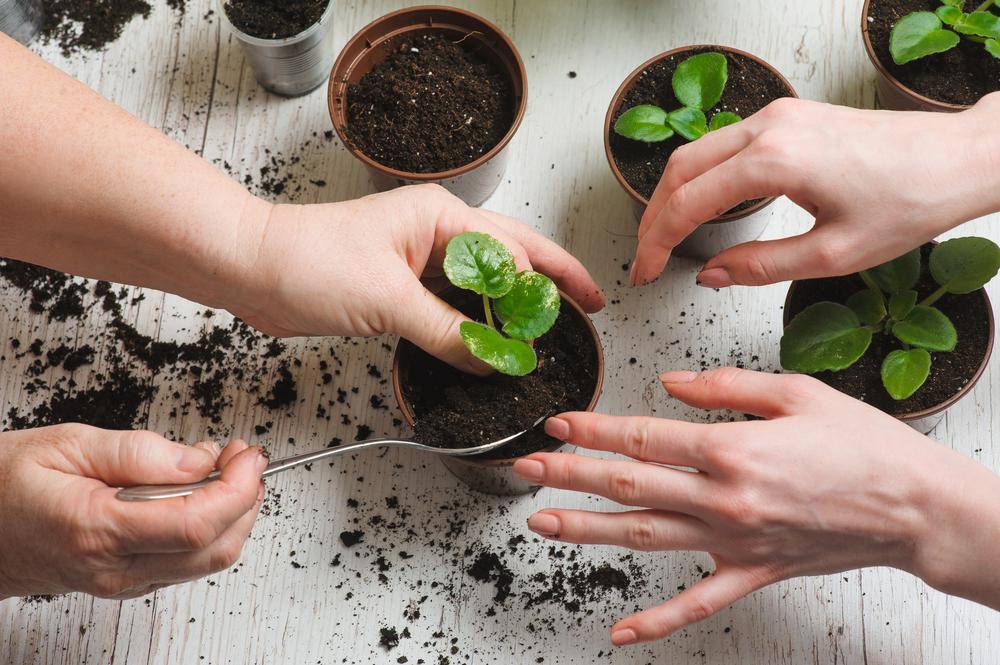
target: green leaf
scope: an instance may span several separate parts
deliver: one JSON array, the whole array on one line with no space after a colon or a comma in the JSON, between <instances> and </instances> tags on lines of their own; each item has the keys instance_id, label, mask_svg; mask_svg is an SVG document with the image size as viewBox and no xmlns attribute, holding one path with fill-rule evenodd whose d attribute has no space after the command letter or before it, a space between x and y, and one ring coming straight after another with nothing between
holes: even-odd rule
<instances>
[{"instance_id":1,"label":"green leaf","mask_svg":"<svg viewBox=\"0 0 1000 665\"><path fill-rule=\"evenodd\" d=\"M942 23L936 14L928 11L921 11L904 16L894 25L890 33L890 52L895 63L901 65L926 56L950 50L960 42L960 36L954 32L942 29Z\"/></svg>"},{"instance_id":2,"label":"green leaf","mask_svg":"<svg viewBox=\"0 0 1000 665\"><path fill-rule=\"evenodd\" d=\"M515 276L513 288L503 297L495 301L494 308L503 325L503 332L516 339L525 340L535 339L548 331L555 322L559 314L561 301L558 289L551 279L537 272L523 271Z\"/></svg>"},{"instance_id":3,"label":"green leaf","mask_svg":"<svg viewBox=\"0 0 1000 665\"><path fill-rule=\"evenodd\" d=\"M668 123L672 129L685 138L691 141L696 140L708 132L706 115L698 108L685 107L672 112L668 116Z\"/></svg>"},{"instance_id":4,"label":"green leaf","mask_svg":"<svg viewBox=\"0 0 1000 665\"><path fill-rule=\"evenodd\" d=\"M938 8L935 13L944 24L953 25L963 17L964 13L959 9L953 6L947 6L947 5Z\"/></svg>"},{"instance_id":5,"label":"green leaf","mask_svg":"<svg viewBox=\"0 0 1000 665\"><path fill-rule=\"evenodd\" d=\"M957 333L953 324L941 311L933 307L922 305L916 305L905 319L895 324L892 330L893 335L903 343L933 351L940 351L949 352L954 350L957 342Z\"/></svg>"},{"instance_id":6,"label":"green leaf","mask_svg":"<svg viewBox=\"0 0 1000 665\"><path fill-rule=\"evenodd\" d=\"M466 321L460 324L460 333L464 343L472 354L499 372L513 376L523 376L533 372L537 365L537 359L534 349L525 342L505 337L493 328L476 322Z\"/></svg>"},{"instance_id":7,"label":"green leaf","mask_svg":"<svg viewBox=\"0 0 1000 665\"><path fill-rule=\"evenodd\" d=\"M935 281L949 293L958 294L966 294L979 289L992 279L1000 269L1000 247L995 243L987 239L978 237L964 237L944 241L936 246L931 252L929 262L930 271Z\"/></svg>"},{"instance_id":8,"label":"green leaf","mask_svg":"<svg viewBox=\"0 0 1000 665\"><path fill-rule=\"evenodd\" d=\"M714 114L711 119L709 127L711 132L736 123L742 120L741 116L735 113L723 111Z\"/></svg>"},{"instance_id":9,"label":"green leaf","mask_svg":"<svg viewBox=\"0 0 1000 665\"><path fill-rule=\"evenodd\" d=\"M831 302L820 302L809 306L797 315L785 329L780 344L780 362L785 369L807 373L814 373L826 370L838 371L853 365L865 352L871 343L872 331L862 326L856 314L847 306Z\"/></svg>"},{"instance_id":10,"label":"green leaf","mask_svg":"<svg viewBox=\"0 0 1000 665\"><path fill-rule=\"evenodd\" d=\"M963 11L966 0L941 0L942 4L950 7L954 7Z\"/></svg>"},{"instance_id":11,"label":"green leaf","mask_svg":"<svg viewBox=\"0 0 1000 665\"><path fill-rule=\"evenodd\" d=\"M931 356L925 349L896 350L887 355L883 362L881 369L881 374L883 385L893 399L898 400L906 399L914 394L925 382L929 375L931 364Z\"/></svg>"},{"instance_id":12,"label":"green leaf","mask_svg":"<svg viewBox=\"0 0 1000 665\"><path fill-rule=\"evenodd\" d=\"M497 298L507 293L513 285L516 268L513 255L502 243L487 234L474 232L466 232L454 236L448 243L443 264L444 271L450 282L456 286L493 298Z\"/></svg>"},{"instance_id":13,"label":"green leaf","mask_svg":"<svg viewBox=\"0 0 1000 665\"><path fill-rule=\"evenodd\" d=\"M629 139L651 143L661 142L673 136L674 131L667 126L667 113L661 108L651 105L640 105L629 109L618 118L614 126L614 131L618 134Z\"/></svg>"},{"instance_id":14,"label":"green leaf","mask_svg":"<svg viewBox=\"0 0 1000 665\"><path fill-rule=\"evenodd\" d=\"M916 304L918 297L917 291L911 290L905 290L894 294L890 297L889 306L889 313L891 317L897 321L901 321L907 317L913 309Z\"/></svg>"},{"instance_id":15,"label":"green leaf","mask_svg":"<svg viewBox=\"0 0 1000 665\"><path fill-rule=\"evenodd\" d=\"M717 52L709 52L693 56L680 63L674 73L672 83L675 96L684 106L708 110L717 104L721 98L728 79L728 63L725 55Z\"/></svg>"},{"instance_id":16,"label":"green leaf","mask_svg":"<svg viewBox=\"0 0 1000 665\"><path fill-rule=\"evenodd\" d=\"M914 249L906 254L868 270L868 273L883 291L890 293L911 289L919 279L921 256L919 249Z\"/></svg>"},{"instance_id":17,"label":"green leaf","mask_svg":"<svg viewBox=\"0 0 1000 665\"><path fill-rule=\"evenodd\" d=\"M976 11L969 14L963 15L960 20L954 24L953 29L962 34L971 35L995 39L1000 39L1000 17L988 11Z\"/></svg>"},{"instance_id":18,"label":"green leaf","mask_svg":"<svg viewBox=\"0 0 1000 665\"><path fill-rule=\"evenodd\" d=\"M870 289L866 289L855 293L849 297L846 304L857 316L862 324L874 326L880 323L887 313L884 299L881 294Z\"/></svg>"},{"instance_id":19,"label":"green leaf","mask_svg":"<svg viewBox=\"0 0 1000 665\"><path fill-rule=\"evenodd\" d=\"M986 51L992 55L996 58L1000 59L1000 39L988 39L984 44Z\"/></svg>"}]
</instances>

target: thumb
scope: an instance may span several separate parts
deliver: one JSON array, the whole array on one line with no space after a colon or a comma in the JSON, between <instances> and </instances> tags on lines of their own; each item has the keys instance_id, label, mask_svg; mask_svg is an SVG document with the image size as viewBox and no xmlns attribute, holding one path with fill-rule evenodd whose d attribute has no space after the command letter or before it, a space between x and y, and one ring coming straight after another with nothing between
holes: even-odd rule
<instances>
[{"instance_id":1,"label":"thumb","mask_svg":"<svg viewBox=\"0 0 1000 665\"><path fill-rule=\"evenodd\" d=\"M203 448L174 443L150 431L111 431L88 427L83 429L82 435L73 437L65 452L72 456L77 473L100 480L109 485L172 484L193 482L205 478L215 467L215 454Z\"/></svg>"}]
</instances>

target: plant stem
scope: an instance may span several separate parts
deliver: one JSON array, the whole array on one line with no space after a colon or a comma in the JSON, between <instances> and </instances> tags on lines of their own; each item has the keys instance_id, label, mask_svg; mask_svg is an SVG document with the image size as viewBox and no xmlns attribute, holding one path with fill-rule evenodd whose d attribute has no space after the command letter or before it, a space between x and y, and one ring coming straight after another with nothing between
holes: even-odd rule
<instances>
[{"instance_id":1,"label":"plant stem","mask_svg":"<svg viewBox=\"0 0 1000 665\"><path fill-rule=\"evenodd\" d=\"M881 289L871 276L867 270L863 270L858 273L859 276L870 289L877 294L884 305L886 301L883 293Z\"/></svg>"},{"instance_id":2,"label":"plant stem","mask_svg":"<svg viewBox=\"0 0 1000 665\"><path fill-rule=\"evenodd\" d=\"M918 304L928 306L929 306L938 300L947 293L946 287L942 286Z\"/></svg>"},{"instance_id":3,"label":"plant stem","mask_svg":"<svg viewBox=\"0 0 1000 665\"><path fill-rule=\"evenodd\" d=\"M984 11L990 7L993 4L994 0L986 0L974 11Z\"/></svg>"},{"instance_id":4,"label":"plant stem","mask_svg":"<svg viewBox=\"0 0 1000 665\"><path fill-rule=\"evenodd\" d=\"M487 322L490 327L496 329L492 315L491 308L491 304L489 299L487 295L483 294L482 296L485 313Z\"/></svg>"}]
</instances>

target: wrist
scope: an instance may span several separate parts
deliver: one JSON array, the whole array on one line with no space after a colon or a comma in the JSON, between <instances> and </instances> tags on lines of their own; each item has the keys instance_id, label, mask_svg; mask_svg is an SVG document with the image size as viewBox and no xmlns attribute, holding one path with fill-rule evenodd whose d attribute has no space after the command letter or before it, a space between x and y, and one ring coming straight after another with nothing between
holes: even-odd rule
<instances>
[{"instance_id":1,"label":"wrist","mask_svg":"<svg viewBox=\"0 0 1000 665\"><path fill-rule=\"evenodd\" d=\"M1000 124L1000 91L985 96L969 110L959 115L967 117L969 121L966 159L973 158L967 164L972 167L965 170L979 175L980 189L977 198L982 201L976 217L1000 211L1000 131L996 131Z\"/></svg>"}]
</instances>

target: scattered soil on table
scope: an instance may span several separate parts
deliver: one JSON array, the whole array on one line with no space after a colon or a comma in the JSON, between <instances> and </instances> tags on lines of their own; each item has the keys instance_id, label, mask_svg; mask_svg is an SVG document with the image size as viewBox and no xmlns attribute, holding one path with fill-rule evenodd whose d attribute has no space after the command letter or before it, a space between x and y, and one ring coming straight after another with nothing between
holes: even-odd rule
<instances>
[{"instance_id":1,"label":"scattered soil on table","mask_svg":"<svg viewBox=\"0 0 1000 665\"><path fill-rule=\"evenodd\" d=\"M868 25L870 39L877 58L890 74L905 86L922 95L943 102L962 105L973 105L983 96L1000 89L1000 60L989 54L982 45L963 37L958 46L944 53L936 54L902 65L895 65L889 50L889 39L892 26L902 17L915 11L932 11L941 6L940 0L873 0L869 7ZM974 8L978 0L970 0L967 5Z\"/></svg>"},{"instance_id":2,"label":"scattered soil on table","mask_svg":"<svg viewBox=\"0 0 1000 665\"><path fill-rule=\"evenodd\" d=\"M282 39L294 36L302 32L318 21L328 5L328 0L227 0L224 6L225 13L234 27L251 36L266 39Z\"/></svg>"},{"instance_id":3,"label":"scattered soil on table","mask_svg":"<svg viewBox=\"0 0 1000 665\"><path fill-rule=\"evenodd\" d=\"M615 111L609 132L611 153L623 177L637 192L648 200L652 195L672 152L689 141L677 135L660 143L649 144L625 138L613 132L614 122L627 110L637 105L652 104L670 111L682 107L681 103L675 98L672 87L672 76L678 65L691 56L718 49L708 47L694 49L673 55L650 66L638 76L633 85L623 96L621 106ZM745 119L776 99L791 96L792 92L765 67L752 59L741 55L720 51L726 55L728 62L728 82L719 103L705 114L708 118L720 111L735 112ZM743 202L728 212L737 212L755 205L759 200Z\"/></svg>"},{"instance_id":4,"label":"scattered soil on table","mask_svg":"<svg viewBox=\"0 0 1000 665\"><path fill-rule=\"evenodd\" d=\"M42 4L44 19L41 35L44 40L58 42L64 56L68 57L83 51L101 51L120 37L126 25L136 17L148 18L153 6L146 0L44 0ZM182 18L185 11L186 0L167 0L168 6Z\"/></svg>"},{"instance_id":5,"label":"scattered soil on table","mask_svg":"<svg viewBox=\"0 0 1000 665\"><path fill-rule=\"evenodd\" d=\"M585 409L592 397L597 378L597 355L589 332L572 307L563 302L559 317L550 331L534 342L538 363L537 370L524 377L513 377L497 374L486 377L478 377L459 371L405 342L400 347L400 377L404 397L412 407L416 418L415 439L428 445L455 448L471 447L499 439L526 429L544 415ZM538 427L506 446L482 456L486 458L508 458L526 455L557 443ZM460 308L473 319L477 318L476 306L482 307L480 300L468 302L463 294Z\"/></svg>"},{"instance_id":6,"label":"scattered soil on table","mask_svg":"<svg viewBox=\"0 0 1000 665\"><path fill-rule=\"evenodd\" d=\"M391 54L347 90L347 136L361 152L383 165L409 173L430 173L446 171L472 162L499 144L513 124L516 104L511 83L506 72L473 51L479 41L472 35L460 43L438 33L429 32L390 43Z\"/></svg>"},{"instance_id":7,"label":"scattered soil on table","mask_svg":"<svg viewBox=\"0 0 1000 665\"><path fill-rule=\"evenodd\" d=\"M814 376L833 387L893 415L910 413L933 407L955 395L971 380L983 359L989 339L989 314L981 294L977 292L964 295L945 295L935 305L951 319L958 333L958 342L954 352L932 352L932 367L930 375L923 387L907 400L894 401L882 386L880 371L883 360L892 351L903 347L901 343L889 334L876 334L867 352L856 364L840 372L823 372ZM843 277L800 281L787 312L791 318L811 303L827 300L844 304L850 295L867 287L856 274ZM923 272L916 289L922 299L938 288L926 269L930 249L927 245L923 250Z\"/></svg>"}]
</instances>

